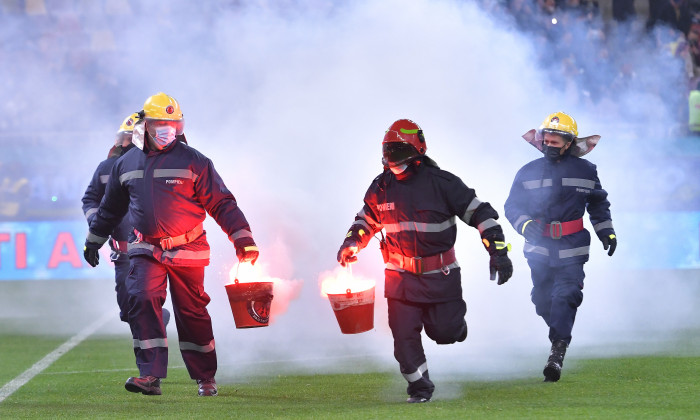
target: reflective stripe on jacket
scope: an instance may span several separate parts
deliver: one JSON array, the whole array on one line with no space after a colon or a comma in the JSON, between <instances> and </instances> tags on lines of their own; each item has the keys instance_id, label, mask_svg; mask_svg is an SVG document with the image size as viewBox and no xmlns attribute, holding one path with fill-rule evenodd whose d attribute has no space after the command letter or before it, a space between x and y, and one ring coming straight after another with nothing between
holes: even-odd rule
<instances>
[{"instance_id":1,"label":"reflective stripe on jacket","mask_svg":"<svg viewBox=\"0 0 700 420\"><path fill-rule=\"evenodd\" d=\"M544 158L532 161L519 170L515 178L505 205L505 215L517 232L522 234L523 226L528 219L539 220L544 223L573 221L582 217L587 209L596 234L614 234L606 191L602 187L597 175L596 166L588 161L574 156L566 155L559 162L553 163ZM556 239L544 237L534 243L526 242L524 246L524 254L526 258L549 263L552 267L585 262L589 259L590 233L585 229L579 232Z\"/></svg>"},{"instance_id":2,"label":"reflective stripe on jacket","mask_svg":"<svg viewBox=\"0 0 700 420\"><path fill-rule=\"evenodd\" d=\"M364 205L353 224L364 228L368 234L354 238L360 247L365 247L374 234L384 229L389 252L401 254L408 257L424 257L436 255L450 250L455 244L458 219L479 230L482 236L495 240L504 240L501 227L496 220L499 214L487 203L478 199L474 190L466 186L458 176L422 162L418 165L412 165L406 170L413 171L406 180L400 180L388 169L373 181L364 198ZM417 275L403 270L391 263L387 263L385 297L421 302L436 302L462 298L461 283L458 266L455 261L449 276L438 271ZM359 231L351 227L351 231Z\"/></svg>"}]
</instances>

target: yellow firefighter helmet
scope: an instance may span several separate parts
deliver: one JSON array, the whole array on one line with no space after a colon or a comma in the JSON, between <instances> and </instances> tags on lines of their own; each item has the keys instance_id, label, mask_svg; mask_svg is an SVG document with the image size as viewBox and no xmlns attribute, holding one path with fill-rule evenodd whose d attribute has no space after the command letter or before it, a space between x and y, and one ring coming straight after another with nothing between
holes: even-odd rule
<instances>
[{"instance_id":1,"label":"yellow firefighter helmet","mask_svg":"<svg viewBox=\"0 0 700 420\"><path fill-rule=\"evenodd\" d=\"M143 112L142 116L146 120L173 121L176 129L176 134L181 135L184 129L184 118L178 102L172 97L162 92L160 92L146 99L143 108Z\"/></svg>"},{"instance_id":2,"label":"yellow firefighter helmet","mask_svg":"<svg viewBox=\"0 0 700 420\"><path fill-rule=\"evenodd\" d=\"M133 132L134 127L137 122L138 122L140 118L138 113L133 113L125 118L125 119L119 128L118 133L124 132Z\"/></svg>"},{"instance_id":3,"label":"yellow firefighter helmet","mask_svg":"<svg viewBox=\"0 0 700 420\"><path fill-rule=\"evenodd\" d=\"M544 133L547 132L562 135L570 141L578 136L577 123L573 117L563 112L559 111L551 114L547 116L540 127L540 131Z\"/></svg>"},{"instance_id":4,"label":"yellow firefighter helmet","mask_svg":"<svg viewBox=\"0 0 700 420\"><path fill-rule=\"evenodd\" d=\"M119 157L123 152L123 148L127 147L132 141L133 133L135 125L140 121L139 113L133 113L125 118L117 131L114 144L108 153L108 157Z\"/></svg>"}]
</instances>

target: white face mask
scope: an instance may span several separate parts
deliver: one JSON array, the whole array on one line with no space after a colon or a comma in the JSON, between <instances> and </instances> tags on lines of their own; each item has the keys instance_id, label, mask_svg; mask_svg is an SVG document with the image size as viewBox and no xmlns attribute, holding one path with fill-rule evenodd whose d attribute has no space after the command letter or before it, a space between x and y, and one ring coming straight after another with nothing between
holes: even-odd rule
<instances>
[{"instance_id":1,"label":"white face mask","mask_svg":"<svg viewBox=\"0 0 700 420\"><path fill-rule=\"evenodd\" d=\"M396 175L397 175L403 172L407 169L408 165L406 164L401 164L403 165L399 165L391 167L390 166L390 170Z\"/></svg>"},{"instance_id":2,"label":"white face mask","mask_svg":"<svg viewBox=\"0 0 700 420\"><path fill-rule=\"evenodd\" d=\"M155 135L153 138L155 145L158 150L161 150L167 146L175 140L176 135L176 131L175 127L169 126L161 126L156 128L155 129Z\"/></svg>"}]
</instances>

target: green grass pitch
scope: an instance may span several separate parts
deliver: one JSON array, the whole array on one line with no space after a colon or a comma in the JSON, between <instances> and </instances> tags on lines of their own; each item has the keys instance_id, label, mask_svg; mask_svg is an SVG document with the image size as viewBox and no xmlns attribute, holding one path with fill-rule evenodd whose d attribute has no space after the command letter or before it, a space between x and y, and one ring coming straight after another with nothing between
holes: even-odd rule
<instances>
[{"instance_id":1,"label":"green grass pitch","mask_svg":"<svg viewBox=\"0 0 700 420\"><path fill-rule=\"evenodd\" d=\"M81 343L0 403L0 419L38 418L152 418L179 418L314 419L501 418L700 418L700 356L655 356L586 360L578 360L566 370L560 383L542 383L540 376L506 381L470 381L468 377L448 385L459 389L458 395L419 405L403 403L404 379L395 372L351 374L295 375L263 375L238 382L220 382L220 395L212 399L196 396L196 386L182 367L181 359L172 359L169 376L162 384L163 396L147 396L126 392L123 387L124 380L135 372L127 337L94 336ZM0 344L0 378L3 385L29 367L61 342L56 339L5 333ZM438 382L438 387L447 386L445 382Z\"/></svg>"}]
</instances>

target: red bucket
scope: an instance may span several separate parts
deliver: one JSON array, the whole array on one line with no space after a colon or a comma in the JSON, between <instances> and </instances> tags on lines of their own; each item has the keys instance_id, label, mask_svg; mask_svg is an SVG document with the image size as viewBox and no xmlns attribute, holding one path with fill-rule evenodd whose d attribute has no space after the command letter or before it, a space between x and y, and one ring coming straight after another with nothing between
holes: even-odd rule
<instances>
[{"instance_id":1,"label":"red bucket","mask_svg":"<svg viewBox=\"0 0 700 420\"><path fill-rule=\"evenodd\" d=\"M268 326L271 304L273 297L273 282L255 282L243 283L238 282L225 285L236 327L237 328L251 328Z\"/></svg>"},{"instance_id":2,"label":"red bucket","mask_svg":"<svg viewBox=\"0 0 700 420\"><path fill-rule=\"evenodd\" d=\"M369 289L354 293L353 294L349 288L345 294L327 294L340 328L343 334L352 334L361 333L373 329L374 305L374 299L375 289L372 287Z\"/></svg>"}]
</instances>

